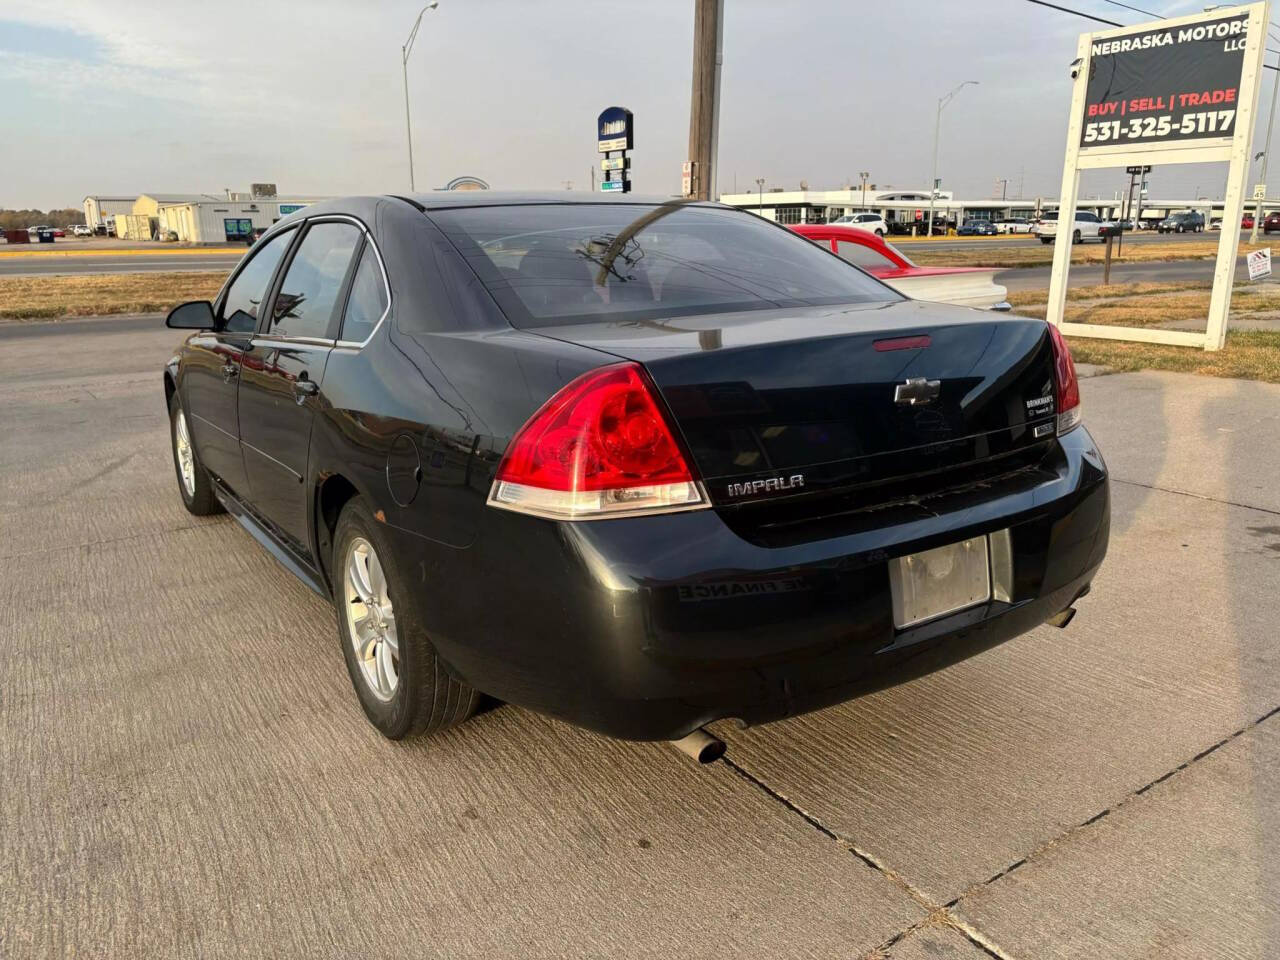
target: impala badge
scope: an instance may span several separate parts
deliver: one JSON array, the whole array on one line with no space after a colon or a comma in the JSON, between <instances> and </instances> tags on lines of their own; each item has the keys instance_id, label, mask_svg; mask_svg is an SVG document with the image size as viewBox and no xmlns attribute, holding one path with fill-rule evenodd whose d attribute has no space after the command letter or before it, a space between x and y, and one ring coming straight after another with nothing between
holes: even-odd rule
<instances>
[{"instance_id":1,"label":"impala badge","mask_svg":"<svg viewBox=\"0 0 1280 960\"><path fill-rule=\"evenodd\" d=\"M797 474L786 477L780 477L729 484L727 488L727 494L731 497L739 497L764 493L780 492L799 489L805 487L804 475Z\"/></svg>"},{"instance_id":2,"label":"impala badge","mask_svg":"<svg viewBox=\"0 0 1280 960\"><path fill-rule=\"evenodd\" d=\"M903 383L896 386L894 399L897 404L912 406L927 404L940 395L941 380L931 380L921 377L908 379Z\"/></svg>"}]
</instances>

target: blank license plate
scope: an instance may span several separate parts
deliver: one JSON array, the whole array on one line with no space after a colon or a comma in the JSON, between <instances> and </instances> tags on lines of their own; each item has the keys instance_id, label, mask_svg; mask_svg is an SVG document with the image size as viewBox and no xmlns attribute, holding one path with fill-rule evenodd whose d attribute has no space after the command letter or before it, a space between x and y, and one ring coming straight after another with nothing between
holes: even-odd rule
<instances>
[{"instance_id":1,"label":"blank license plate","mask_svg":"<svg viewBox=\"0 0 1280 960\"><path fill-rule=\"evenodd\" d=\"M894 621L897 628L908 627L991 600L991 581L988 554L988 541L986 535L891 560L889 567Z\"/></svg>"}]
</instances>

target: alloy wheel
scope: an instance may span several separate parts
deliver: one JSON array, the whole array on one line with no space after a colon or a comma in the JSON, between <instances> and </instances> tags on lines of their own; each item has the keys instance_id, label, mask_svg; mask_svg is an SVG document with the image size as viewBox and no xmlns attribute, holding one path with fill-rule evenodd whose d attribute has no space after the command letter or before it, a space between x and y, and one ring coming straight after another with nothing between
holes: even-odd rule
<instances>
[{"instance_id":1,"label":"alloy wheel","mask_svg":"<svg viewBox=\"0 0 1280 960\"><path fill-rule=\"evenodd\" d=\"M178 410L175 426L175 447L181 480L188 499L194 497L196 480L194 456L184 412Z\"/></svg>"},{"instance_id":2,"label":"alloy wheel","mask_svg":"<svg viewBox=\"0 0 1280 960\"><path fill-rule=\"evenodd\" d=\"M398 686L401 666L399 645L393 608L387 592L387 581L376 552L370 542L357 536L348 547L343 565L344 595L348 632L362 676L369 690L381 701L391 701Z\"/></svg>"}]
</instances>

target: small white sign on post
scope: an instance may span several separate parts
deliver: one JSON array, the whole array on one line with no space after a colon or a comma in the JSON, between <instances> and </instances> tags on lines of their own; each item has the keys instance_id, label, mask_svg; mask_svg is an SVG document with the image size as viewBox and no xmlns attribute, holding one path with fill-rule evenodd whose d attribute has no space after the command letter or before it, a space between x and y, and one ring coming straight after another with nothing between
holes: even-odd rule
<instances>
[{"instance_id":1,"label":"small white sign on post","mask_svg":"<svg viewBox=\"0 0 1280 960\"><path fill-rule=\"evenodd\" d=\"M1256 184L1253 188L1252 199L1256 201L1261 201L1266 199L1266 184Z\"/></svg>"},{"instance_id":2,"label":"small white sign on post","mask_svg":"<svg viewBox=\"0 0 1280 960\"><path fill-rule=\"evenodd\" d=\"M1271 254L1270 247L1250 252L1247 256L1248 275L1251 281L1260 279L1271 275L1272 271L1271 262Z\"/></svg>"}]
</instances>

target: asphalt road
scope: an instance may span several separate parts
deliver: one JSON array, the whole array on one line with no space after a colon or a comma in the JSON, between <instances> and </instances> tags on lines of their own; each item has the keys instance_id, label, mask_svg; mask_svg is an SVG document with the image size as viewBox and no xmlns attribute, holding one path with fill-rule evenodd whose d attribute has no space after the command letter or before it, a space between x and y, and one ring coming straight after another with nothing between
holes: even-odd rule
<instances>
[{"instance_id":1,"label":"asphalt road","mask_svg":"<svg viewBox=\"0 0 1280 960\"><path fill-rule=\"evenodd\" d=\"M246 251L242 248L225 252L161 254L157 253L56 256L12 255L0 256L0 276L66 275L71 274L114 274L224 270L229 272Z\"/></svg>"},{"instance_id":2,"label":"asphalt road","mask_svg":"<svg viewBox=\"0 0 1280 960\"><path fill-rule=\"evenodd\" d=\"M0 943L0 957L804 957L983 958L1272 957L1280 955L1280 491L1280 387L1172 374L1127 374L1084 381L1085 416L1113 469L1113 542L1107 562L1069 629L1043 628L940 673L819 713L748 731L720 724L730 760L702 769L664 745L616 742L504 705L439 738L393 745L368 727L350 691L329 607L284 571L228 517L194 519L181 509L170 459L159 369L180 336L153 321L121 319L1 327L0 376Z\"/></svg>"}]
</instances>

